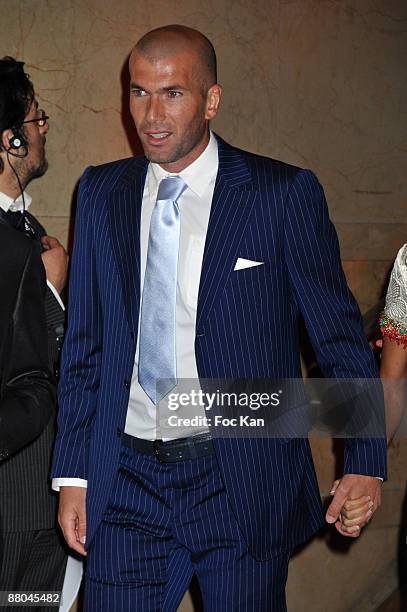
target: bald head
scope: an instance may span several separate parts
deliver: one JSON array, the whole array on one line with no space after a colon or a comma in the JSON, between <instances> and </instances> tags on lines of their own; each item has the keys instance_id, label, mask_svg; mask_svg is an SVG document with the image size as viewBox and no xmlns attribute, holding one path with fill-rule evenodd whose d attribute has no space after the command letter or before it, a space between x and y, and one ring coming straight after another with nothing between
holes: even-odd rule
<instances>
[{"instance_id":1,"label":"bald head","mask_svg":"<svg viewBox=\"0 0 407 612\"><path fill-rule=\"evenodd\" d=\"M215 51L211 42L201 33L195 29L179 25L168 25L153 30L144 35L136 44L132 52L132 56L139 53L148 59L152 64L167 57L186 52L196 56L196 62L194 66L195 77L201 82L205 90L209 89L213 85L217 83L217 64Z\"/></svg>"},{"instance_id":2,"label":"bald head","mask_svg":"<svg viewBox=\"0 0 407 612\"><path fill-rule=\"evenodd\" d=\"M143 36L133 49L129 61L130 83L130 109L145 155L149 160L159 164L167 171L178 173L195 161L205 149L210 139L209 123L217 116L221 95L221 87L216 81L216 57L211 43L198 31L183 26L173 25L156 29Z\"/></svg>"}]
</instances>

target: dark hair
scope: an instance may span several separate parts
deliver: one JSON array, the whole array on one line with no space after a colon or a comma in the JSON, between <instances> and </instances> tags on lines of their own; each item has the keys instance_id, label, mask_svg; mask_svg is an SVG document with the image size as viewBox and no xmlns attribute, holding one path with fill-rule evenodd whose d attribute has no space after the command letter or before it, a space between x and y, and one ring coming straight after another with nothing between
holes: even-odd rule
<instances>
[{"instance_id":1,"label":"dark hair","mask_svg":"<svg viewBox=\"0 0 407 612\"><path fill-rule=\"evenodd\" d=\"M0 134L6 129L21 126L29 110L34 99L34 87L27 74L23 71L24 62L18 61L11 57L7 56L0 60Z\"/></svg>"}]
</instances>

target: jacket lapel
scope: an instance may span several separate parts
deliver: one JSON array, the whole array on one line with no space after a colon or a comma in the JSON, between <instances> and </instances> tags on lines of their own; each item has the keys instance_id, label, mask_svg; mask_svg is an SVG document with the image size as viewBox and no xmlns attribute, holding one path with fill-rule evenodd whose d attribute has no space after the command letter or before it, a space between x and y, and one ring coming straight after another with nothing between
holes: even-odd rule
<instances>
[{"instance_id":1,"label":"jacket lapel","mask_svg":"<svg viewBox=\"0 0 407 612\"><path fill-rule=\"evenodd\" d=\"M218 137L219 166L212 203L204 252L198 298L196 333L203 333L205 322L213 305L226 284L228 277L233 270L239 246L253 206L257 198L258 193L253 187L251 174L242 153L226 144L223 140Z\"/></svg>"},{"instance_id":2,"label":"jacket lapel","mask_svg":"<svg viewBox=\"0 0 407 612\"><path fill-rule=\"evenodd\" d=\"M137 337L139 307L140 303L140 220L142 200L148 162L144 157L133 159L112 191L108 195L108 217L114 254L119 272L126 312L133 338Z\"/></svg>"}]
</instances>

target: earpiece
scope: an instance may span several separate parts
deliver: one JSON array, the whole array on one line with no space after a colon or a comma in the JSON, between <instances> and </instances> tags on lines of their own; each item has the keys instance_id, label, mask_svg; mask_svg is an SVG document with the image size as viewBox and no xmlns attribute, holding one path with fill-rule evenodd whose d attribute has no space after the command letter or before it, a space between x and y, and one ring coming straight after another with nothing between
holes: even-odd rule
<instances>
[{"instance_id":1,"label":"earpiece","mask_svg":"<svg viewBox=\"0 0 407 612\"><path fill-rule=\"evenodd\" d=\"M24 134L20 128L12 128L12 135L8 141L9 146L6 150L7 154L16 158L25 158L28 154L28 143L26 138Z\"/></svg>"},{"instance_id":2,"label":"earpiece","mask_svg":"<svg viewBox=\"0 0 407 612\"><path fill-rule=\"evenodd\" d=\"M23 147L27 147L27 142L24 136L21 132L21 131L15 128L13 130L13 136L9 139L9 143L10 149L18 149L23 146Z\"/></svg>"}]
</instances>

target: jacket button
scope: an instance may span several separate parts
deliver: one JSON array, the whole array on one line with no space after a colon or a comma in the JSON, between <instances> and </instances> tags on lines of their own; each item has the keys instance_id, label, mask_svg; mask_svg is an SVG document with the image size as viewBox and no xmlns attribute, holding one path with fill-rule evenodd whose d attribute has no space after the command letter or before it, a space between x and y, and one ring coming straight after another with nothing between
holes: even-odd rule
<instances>
[{"instance_id":1,"label":"jacket button","mask_svg":"<svg viewBox=\"0 0 407 612\"><path fill-rule=\"evenodd\" d=\"M117 436L120 437L122 432L121 433L121 429L119 428L117 428Z\"/></svg>"},{"instance_id":2,"label":"jacket button","mask_svg":"<svg viewBox=\"0 0 407 612\"><path fill-rule=\"evenodd\" d=\"M125 389L128 390L130 389L130 381L126 379L125 379L123 384L124 384Z\"/></svg>"}]
</instances>

